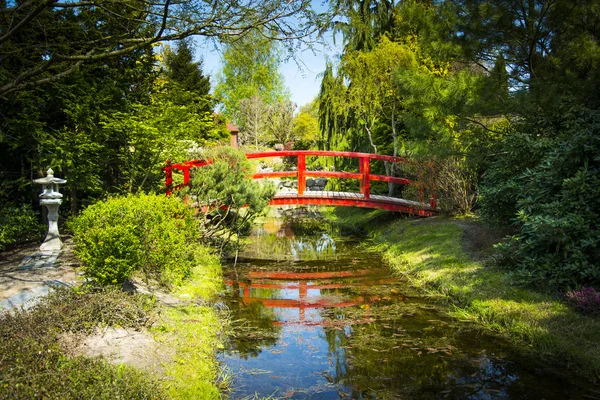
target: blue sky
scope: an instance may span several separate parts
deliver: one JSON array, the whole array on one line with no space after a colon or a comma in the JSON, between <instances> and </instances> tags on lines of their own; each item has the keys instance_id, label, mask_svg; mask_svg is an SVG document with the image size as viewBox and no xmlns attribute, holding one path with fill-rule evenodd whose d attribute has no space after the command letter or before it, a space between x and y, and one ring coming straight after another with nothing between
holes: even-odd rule
<instances>
[{"instance_id":1,"label":"blue sky","mask_svg":"<svg viewBox=\"0 0 600 400\"><path fill-rule=\"evenodd\" d=\"M305 105L314 99L318 93L321 79L320 75L324 70L327 59L336 62L341 51L341 44L334 45L331 34L325 38L326 45L317 45L314 52L308 50L302 51L297 54L297 58L298 62L294 60L290 60L282 64L280 68L286 86L290 92L291 96L291 100L299 106ZM204 60L203 71L211 76L211 83L214 87L216 83L215 77L221 68L221 55L219 51L215 49L213 45L205 45L198 43L196 49L196 58L201 58Z\"/></svg>"}]
</instances>

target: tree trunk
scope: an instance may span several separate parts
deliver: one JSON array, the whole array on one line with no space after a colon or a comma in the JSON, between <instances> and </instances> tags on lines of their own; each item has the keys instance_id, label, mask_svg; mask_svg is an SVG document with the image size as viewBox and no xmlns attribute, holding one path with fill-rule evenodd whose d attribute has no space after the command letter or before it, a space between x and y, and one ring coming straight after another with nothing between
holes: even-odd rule
<instances>
[{"instance_id":1,"label":"tree trunk","mask_svg":"<svg viewBox=\"0 0 600 400\"><path fill-rule=\"evenodd\" d=\"M398 145L396 125L395 111L396 107L396 100L394 100L392 108L391 120L393 143L393 156L396 157L398 156ZM386 163L386 175L390 176L394 176L395 171L396 163L391 163L391 165L388 169L387 162ZM392 197L395 187L394 182L388 182L388 195Z\"/></svg>"},{"instance_id":2,"label":"tree trunk","mask_svg":"<svg viewBox=\"0 0 600 400\"><path fill-rule=\"evenodd\" d=\"M77 191L75 188L71 187L70 193L71 201L71 213L72 217L77 215L78 207L78 202Z\"/></svg>"}]
</instances>

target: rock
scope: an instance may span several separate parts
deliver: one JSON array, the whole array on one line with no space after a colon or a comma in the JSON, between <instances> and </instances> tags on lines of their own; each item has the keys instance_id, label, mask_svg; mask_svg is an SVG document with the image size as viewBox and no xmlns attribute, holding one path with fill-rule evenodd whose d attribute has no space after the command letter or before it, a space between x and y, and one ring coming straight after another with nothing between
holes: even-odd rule
<instances>
[{"instance_id":1,"label":"rock","mask_svg":"<svg viewBox=\"0 0 600 400\"><path fill-rule=\"evenodd\" d=\"M323 188L327 185L328 181L328 179L326 178L318 178L315 180L315 184Z\"/></svg>"},{"instance_id":2,"label":"rock","mask_svg":"<svg viewBox=\"0 0 600 400\"><path fill-rule=\"evenodd\" d=\"M68 352L74 355L85 355L89 357L101 357L110 363L118 365L125 364L160 375L164 374L164 365L172 361L175 356L175 348L168 344L156 341L153 334L145 330L138 331L115 327L96 328L96 330L92 335L82 338L82 341L75 346L70 348ZM79 340L65 333L61 339L64 347L70 347L72 342L79 342Z\"/></svg>"}]
</instances>

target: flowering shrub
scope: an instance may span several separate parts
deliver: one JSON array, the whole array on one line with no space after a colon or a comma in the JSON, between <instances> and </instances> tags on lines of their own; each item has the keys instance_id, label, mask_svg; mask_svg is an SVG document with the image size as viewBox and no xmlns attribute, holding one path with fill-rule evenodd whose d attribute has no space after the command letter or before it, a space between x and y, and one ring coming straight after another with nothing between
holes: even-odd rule
<instances>
[{"instance_id":1,"label":"flowering shrub","mask_svg":"<svg viewBox=\"0 0 600 400\"><path fill-rule=\"evenodd\" d=\"M600 293L591 287L583 287L578 290L575 290L567 292L566 295L572 305L583 312L587 314L600 314Z\"/></svg>"}]
</instances>

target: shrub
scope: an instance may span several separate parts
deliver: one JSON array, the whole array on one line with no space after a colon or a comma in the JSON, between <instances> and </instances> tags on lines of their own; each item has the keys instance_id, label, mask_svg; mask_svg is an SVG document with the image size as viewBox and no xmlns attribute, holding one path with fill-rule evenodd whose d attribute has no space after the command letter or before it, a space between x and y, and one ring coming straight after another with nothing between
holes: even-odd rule
<instances>
[{"instance_id":1,"label":"shrub","mask_svg":"<svg viewBox=\"0 0 600 400\"><path fill-rule=\"evenodd\" d=\"M448 212L462 214L467 214L471 212L475 198L476 190L477 176L474 170L468 166L464 159L457 157L445 157L436 160L435 167L435 181L439 197L439 204L441 209Z\"/></svg>"},{"instance_id":2,"label":"shrub","mask_svg":"<svg viewBox=\"0 0 600 400\"><path fill-rule=\"evenodd\" d=\"M31 239L41 238L44 231L44 226L39 221L38 217L30 207L25 205L20 207L9 207L0 209L0 251L5 249L11 246L25 241Z\"/></svg>"},{"instance_id":3,"label":"shrub","mask_svg":"<svg viewBox=\"0 0 600 400\"><path fill-rule=\"evenodd\" d=\"M586 111L565 122L561 136L545 153L537 165L522 172L516 179L518 183L514 189L517 212L513 221L520 228L520 232L500 246L508 266L513 270L513 274L524 282L551 286L563 290L584 285L596 286L600 284L600 204L600 113Z\"/></svg>"},{"instance_id":4,"label":"shrub","mask_svg":"<svg viewBox=\"0 0 600 400\"><path fill-rule=\"evenodd\" d=\"M147 279L152 278L163 284L178 284L189 275L196 262L194 247L199 238L198 226L192 209L177 198L170 198L163 195L128 195L130 196L112 198L95 204L85 209L70 225L74 233L75 251L83 262L86 275L99 284L120 284L130 277L134 271L142 271Z\"/></svg>"},{"instance_id":5,"label":"shrub","mask_svg":"<svg viewBox=\"0 0 600 400\"><path fill-rule=\"evenodd\" d=\"M539 162L553 142L546 139L536 138L526 134L518 133L512 133L502 139L494 151L496 155L494 160L484 174L478 189L478 213L489 220L500 223L509 224L514 218L517 212L517 200L521 194L522 184L522 174L529 168L534 168Z\"/></svg>"}]
</instances>

